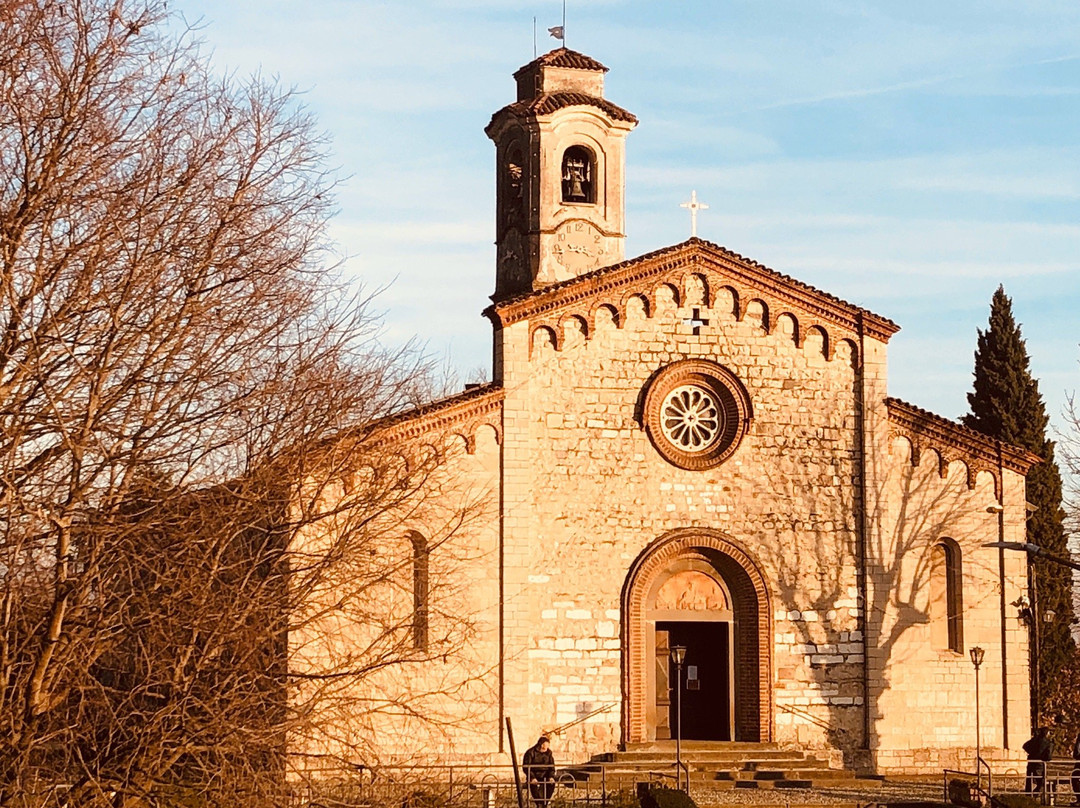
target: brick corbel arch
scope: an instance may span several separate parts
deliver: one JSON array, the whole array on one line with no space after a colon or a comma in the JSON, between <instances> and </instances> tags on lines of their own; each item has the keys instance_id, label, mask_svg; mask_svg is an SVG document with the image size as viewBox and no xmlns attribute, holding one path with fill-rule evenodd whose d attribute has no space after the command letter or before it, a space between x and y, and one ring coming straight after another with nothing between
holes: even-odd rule
<instances>
[{"instance_id":1,"label":"brick corbel arch","mask_svg":"<svg viewBox=\"0 0 1080 808\"><path fill-rule=\"evenodd\" d=\"M622 744L650 741L647 714L649 668L653 663L648 654L648 598L659 576L681 558L704 558L709 560L725 580L733 595L735 616L735 640L744 661L736 669L736 741L769 742L773 737L772 694L772 618L767 586L758 564L726 534L709 528L680 528L665 534L646 547L630 567L622 592Z\"/></svg>"}]
</instances>

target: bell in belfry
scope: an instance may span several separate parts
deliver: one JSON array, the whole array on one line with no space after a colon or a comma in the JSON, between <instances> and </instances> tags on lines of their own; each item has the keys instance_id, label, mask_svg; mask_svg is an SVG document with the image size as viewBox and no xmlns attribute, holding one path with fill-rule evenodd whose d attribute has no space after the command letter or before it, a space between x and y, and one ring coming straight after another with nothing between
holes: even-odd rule
<instances>
[{"instance_id":1,"label":"bell in belfry","mask_svg":"<svg viewBox=\"0 0 1080 808\"><path fill-rule=\"evenodd\" d=\"M576 156L568 156L564 162L563 181L563 201L580 202L588 202L590 198L590 187L589 165L588 161Z\"/></svg>"},{"instance_id":2,"label":"bell in belfry","mask_svg":"<svg viewBox=\"0 0 1080 808\"><path fill-rule=\"evenodd\" d=\"M576 173L570 178L570 191L568 195L569 199L581 200L585 199L585 195L581 179L580 174Z\"/></svg>"}]
</instances>

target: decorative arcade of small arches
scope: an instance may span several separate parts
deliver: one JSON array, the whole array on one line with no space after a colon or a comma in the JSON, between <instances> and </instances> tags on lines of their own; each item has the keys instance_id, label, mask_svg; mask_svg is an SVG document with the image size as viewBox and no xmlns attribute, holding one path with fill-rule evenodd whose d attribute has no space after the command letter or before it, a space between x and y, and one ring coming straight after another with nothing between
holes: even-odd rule
<instances>
[{"instance_id":1,"label":"decorative arcade of small arches","mask_svg":"<svg viewBox=\"0 0 1080 808\"><path fill-rule=\"evenodd\" d=\"M817 341L825 360L832 360L843 343L853 363L857 361L858 347L853 339L835 336L825 322L805 312L801 314L760 292L747 289L741 291L715 274L695 267L677 277L651 281L647 286L639 282L620 294L617 300L595 300L587 307L560 307L560 314L535 318L530 330L530 355L541 342L548 342L554 350L561 351L565 345L567 327L572 326L588 341L597 333L601 316L621 329L636 311L650 320L667 306L688 307L726 311L738 322L744 322L749 316L760 320L763 333L770 335L779 330L801 348L811 341Z\"/></svg>"}]
</instances>

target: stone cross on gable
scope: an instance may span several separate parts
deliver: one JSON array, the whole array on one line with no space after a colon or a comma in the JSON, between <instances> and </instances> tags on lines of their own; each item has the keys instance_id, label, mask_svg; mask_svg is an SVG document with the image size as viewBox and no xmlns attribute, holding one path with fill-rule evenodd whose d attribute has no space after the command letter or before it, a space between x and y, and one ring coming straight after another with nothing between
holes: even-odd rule
<instances>
[{"instance_id":1,"label":"stone cross on gable","mask_svg":"<svg viewBox=\"0 0 1080 808\"><path fill-rule=\"evenodd\" d=\"M681 203L680 207L689 209L691 217L691 237L697 237L697 215L699 210L709 209L707 204L698 202L696 194L696 190L692 190L691 194L691 198L689 202Z\"/></svg>"}]
</instances>

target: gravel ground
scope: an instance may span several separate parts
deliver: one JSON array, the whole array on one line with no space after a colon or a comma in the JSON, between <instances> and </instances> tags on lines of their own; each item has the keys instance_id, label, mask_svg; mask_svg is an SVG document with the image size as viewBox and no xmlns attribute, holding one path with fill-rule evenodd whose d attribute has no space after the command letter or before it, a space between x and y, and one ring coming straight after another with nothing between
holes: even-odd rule
<instances>
[{"instance_id":1,"label":"gravel ground","mask_svg":"<svg viewBox=\"0 0 1080 808\"><path fill-rule=\"evenodd\" d=\"M699 806L756 805L787 806L806 806L880 803L918 801L941 801L942 787L940 782L922 782L887 780L877 787L861 788L857 785L832 788L776 790L743 789L717 790L705 787L693 788L692 795Z\"/></svg>"}]
</instances>

